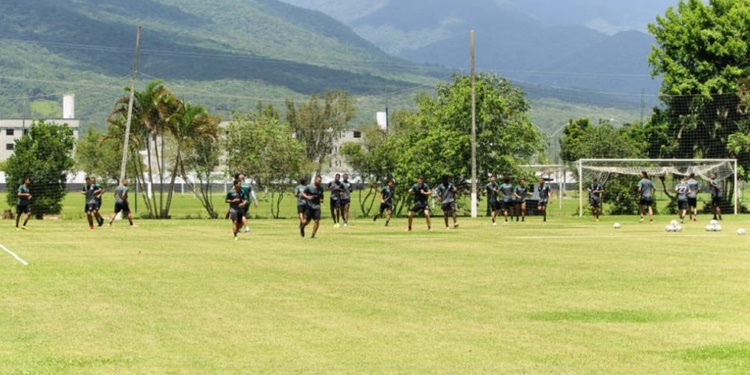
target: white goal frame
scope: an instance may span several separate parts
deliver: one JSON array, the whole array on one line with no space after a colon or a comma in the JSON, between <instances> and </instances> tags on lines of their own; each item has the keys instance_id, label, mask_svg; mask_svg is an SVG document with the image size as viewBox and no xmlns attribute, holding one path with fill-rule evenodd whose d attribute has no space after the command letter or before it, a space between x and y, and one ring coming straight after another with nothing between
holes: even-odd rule
<instances>
[{"instance_id":1,"label":"white goal frame","mask_svg":"<svg viewBox=\"0 0 750 375\"><path fill-rule=\"evenodd\" d=\"M583 165L589 162L615 162L642 163L646 164L655 162L664 163L674 162L689 163L728 163L732 166L734 179L733 206L735 215L739 214L739 199L740 189L738 183L738 166L737 159L638 159L616 158L593 158L591 159L579 159L576 163L578 170L579 200L579 216L583 217Z\"/></svg>"}]
</instances>

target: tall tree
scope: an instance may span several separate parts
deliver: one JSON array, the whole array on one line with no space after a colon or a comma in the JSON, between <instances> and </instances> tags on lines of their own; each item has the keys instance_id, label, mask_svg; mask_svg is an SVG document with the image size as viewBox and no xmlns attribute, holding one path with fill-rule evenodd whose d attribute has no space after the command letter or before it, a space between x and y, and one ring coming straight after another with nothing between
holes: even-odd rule
<instances>
[{"instance_id":1,"label":"tall tree","mask_svg":"<svg viewBox=\"0 0 750 375\"><path fill-rule=\"evenodd\" d=\"M750 2L743 0L681 0L676 8L672 6L648 28L657 41L649 57L653 76L661 75L664 81L661 88L662 100L666 106L666 114L658 117L667 123L667 131L673 142L674 156L680 158L702 157L707 158L723 158L729 156L726 147L729 136L739 130L738 125L746 117L739 109L737 83L739 79L750 75L750 10Z\"/></svg>"},{"instance_id":2,"label":"tall tree","mask_svg":"<svg viewBox=\"0 0 750 375\"><path fill-rule=\"evenodd\" d=\"M117 182L120 172L122 152L122 140L118 139L106 138L104 134L90 127L76 143L75 153L76 169L84 172L88 175L103 177L105 182Z\"/></svg>"},{"instance_id":3,"label":"tall tree","mask_svg":"<svg viewBox=\"0 0 750 375\"><path fill-rule=\"evenodd\" d=\"M346 129L348 124L354 116L355 112L354 102L345 91L335 90L320 95L313 95L307 103L300 105L291 100L286 100L287 110L286 119L295 135L295 137L303 143L307 159L315 164L316 171L320 172L327 156L331 155L334 140Z\"/></svg>"},{"instance_id":4,"label":"tall tree","mask_svg":"<svg viewBox=\"0 0 750 375\"><path fill-rule=\"evenodd\" d=\"M60 125L39 121L33 123L29 132L16 141L14 154L8 158L6 168L6 184L14 190L22 183L24 178L28 177L32 179L31 189L33 211L39 219L45 214L55 214L61 211L61 203L64 198L67 179L67 174L71 172L75 163L71 156L75 142L72 131L67 124ZM17 199L16 194L7 194L7 201L11 206L15 206Z\"/></svg>"}]
</instances>

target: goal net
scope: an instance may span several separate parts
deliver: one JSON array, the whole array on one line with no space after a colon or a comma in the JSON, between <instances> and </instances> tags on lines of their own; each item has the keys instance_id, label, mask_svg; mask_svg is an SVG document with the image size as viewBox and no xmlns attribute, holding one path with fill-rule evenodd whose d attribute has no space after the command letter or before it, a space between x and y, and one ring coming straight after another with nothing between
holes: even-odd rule
<instances>
[{"instance_id":1,"label":"goal net","mask_svg":"<svg viewBox=\"0 0 750 375\"><path fill-rule=\"evenodd\" d=\"M707 187L712 174L716 173L716 178L723 182L726 197L731 197L731 202L736 215L739 211L739 190L736 159L581 159L576 162L578 173L579 199L579 214L583 215L585 186L590 186L595 178L598 183L604 185L606 192L606 182L613 176L622 175L638 177L644 170L651 177L655 178L662 177L672 177L687 176L694 174L695 178L703 182L702 186Z\"/></svg>"}]
</instances>

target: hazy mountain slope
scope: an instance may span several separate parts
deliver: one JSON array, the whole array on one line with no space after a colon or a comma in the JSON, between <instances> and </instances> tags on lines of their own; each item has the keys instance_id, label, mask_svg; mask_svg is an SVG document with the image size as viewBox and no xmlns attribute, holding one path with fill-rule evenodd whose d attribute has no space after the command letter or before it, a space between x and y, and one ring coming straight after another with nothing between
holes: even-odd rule
<instances>
[{"instance_id":1,"label":"hazy mountain slope","mask_svg":"<svg viewBox=\"0 0 750 375\"><path fill-rule=\"evenodd\" d=\"M134 0L126 2L111 0L37 0L18 2L0 2L0 56L5 58L0 68L0 76L10 83L1 92L7 99L35 95L61 95L63 91L74 91L84 103L93 102L96 94L99 104L95 110L88 106L78 106L81 117L93 116L95 122L100 123L116 99L111 93L121 95L132 66L136 25L144 25L139 68L142 80L159 77L176 86L220 91L232 87L225 95L246 96L256 99L283 101L283 97L299 96L336 88L348 90L355 95L372 95L403 90L430 79L422 74L424 69L386 54L335 20L319 12L302 9L274 0L225 0L219 5L198 0ZM236 100L219 101L219 94L206 98L210 105L225 111L252 108L256 101L245 101L244 107L232 108ZM85 88L86 81L95 81L99 86ZM16 116L24 111L2 110ZM111 82L119 82L110 88L104 88Z\"/></svg>"}]
</instances>

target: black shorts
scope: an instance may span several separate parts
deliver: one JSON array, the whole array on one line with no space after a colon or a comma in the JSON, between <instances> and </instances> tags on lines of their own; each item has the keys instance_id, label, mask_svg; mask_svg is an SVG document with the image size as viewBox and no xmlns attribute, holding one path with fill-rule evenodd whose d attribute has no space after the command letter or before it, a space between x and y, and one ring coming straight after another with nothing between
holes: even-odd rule
<instances>
[{"instance_id":1,"label":"black shorts","mask_svg":"<svg viewBox=\"0 0 750 375\"><path fill-rule=\"evenodd\" d=\"M697 196L696 198L692 198L688 197L687 201L689 206L692 207L697 207Z\"/></svg>"},{"instance_id":2,"label":"black shorts","mask_svg":"<svg viewBox=\"0 0 750 375\"><path fill-rule=\"evenodd\" d=\"M88 203L85 208L85 212L95 212L99 210L99 205L96 203Z\"/></svg>"},{"instance_id":3,"label":"black shorts","mask_svg":"<svg viewBox=\"0 0 750 375\"><path fill-rule=\"evenodd\" d=\"M681 210L687 210L689 205L688 201L686 200L683 201L679 200L678 201L678 208Z\"/></svg>"},{"instance_id":4,"label":"black shorts","mask_svg":"<svg viewBox=\"0 0 750 375\"><path fill-rule=\"evenodd\" d=\"M513 208L515 206L515 202L513 201L504 201L500 202L500 208L506 210Z\"/></svg>"},{"instance_id":5,"label":"black shorts","mask_svg":"<svg viewBox=\"0 0 750 375\"><path fill-rule=\"evenodd\" d=\"M321 217L321 210L318 206L318 208L314 208L309 206L306 207L305 216L306 220L308 220L319 221Z\"/></svg>"},{"instance_id":6,"label":"black shorts","mask_svg":"<svg viewBox=\"0 0 750 375\"><path fill-rule=\"evenodd\" d=\"M330 207L332 210L339 209L341 206L341 201L338 199L334 200L331 200L330 203Z\"/></svg>"},{"instance_id":7,"label":"black shorts","mask_svg":"<svg viewBox=\"0 0 750 375\"><path fill-rule=\"evenodd\" d=\"M497 211L501 209L501 205L500 202L494 201L490 201L489 204L491 211Z\"/></svg>"},{"instance_id":8,"label":"black shorts","mask_svg":"<svg viewBox=\"0 0 750 375\"><path fill-rule=\"evenodd\" d=\"M343 207L347 205L350 205L351 201L351 199L340 199L340 206Z\"/></svg>"},{"instance_id":9,"label":"black shorts","mask_svg":"<svg viewBox=\"0 0 750 375\"><path fill-rule=\"evenodd\" d=\"M525 199L521 199L523 200L515 200L515 205L521 205L525 204Z\"/></svg>"},{"instance_id":10,"label":"black shorts","mask_svg":"<svg viewBox=\"0 0 750 375\"><path fill-rule=\"evenodd\" d=\"M129 214L130 212L130 210L128 202L124 202L122 203L115 203L114 209L114 213L116 214L122 211L125 214Z\"/></svg>"},{"instance_id":11,"label":"black shorts","mask_svg":"<svg viewBox=\"0 0 750 375\"><path fill-rule=\"evenodd\" d=\"M451 203L446 203L441 205L442 211L447 214L452 214L456 209L456 207L455 202L449 202Z\"/></svg>"},{"instance_id":12,"label":"black shorts","mask_svg":"<svg viewBox=\"0 0 750 375\"><path fill-rule=\"evenodd\" d=\"M392 211L392 207L391 204L383 203L380 204L379 213L382 213L386 211Z\"/></svg>"},{"instance_id":13,"label":"black shorts","mask_svg":"<svg viewBox=\"0 0 750 375\"><path fill-rule=\"evenodd\" d=\"M538 206L541 207L546 207L547 205L547 200L539 200L538 202Z\"/></svg>"},{"instance_id":14,"label":"black shorts","mask_svg":"<svg viewBox=\"0 0 750 375\"><path fill-rule=\"evenodd\" d=\"M245 217L246 217L248 212L249 212L249 206L247 205L243 207L240 207L238 211L240 218Z\"/></svg>"},{"instance_id":15,"label":"black shorts","mask_svg":"<svg viewBox=\"0 0 750 375\"><path fill-rule=\"evenodd\" d=\"M302 204L297 206L297 213L300 214L304 214L306 211L307 206L306 204Z\"/></svg>"},{"instance_id":16,"label":"black shorts","mask_svg":"<svg viewBox=\"0 0 750 375\"><path fill-rule=\"evenodd\" d=\"M22 205L17 205L16 209L17 215L26 214L30 213L31 212L30 205L28 204L20 204Z\"/></svg>"},{"instance_id":17,"label":"black shorts","mask_svg":"<svg viewBox=\"0 0 750 375\"><path fill-rule=\"evenodd\" d=\"M240 221L242 217L241 214L241 210L236 210L230 209L229 214L230 219L234 222Z\"/></svg>"},{"instance_id":18,"label":"black shorts","mask_svg":"<svg viewBox=\"0 0 750 375\"><path fill-rule=\"evenodd\" d=\"M601 201L598 199L589 199L589 205L594 208L599 208L601 205Z\"/></svg>"},{"instance_id":19,"label":"black shorts","mask_svg":"<svg viewBox=\"0 0 750 375\"><path fill-rule=\"evenodd\" d=\"M429 212L429 207L427 203L428 202L415 202L414 206L411 207L410 212L420 212L424 211Z\"/></svg>"},{"instance_id":20,"label":"black shorts","mask_svg":"<svg viewBox=\"0 0 750 375\"><path fill-rule=\"evenodd\" d=\"M653 206L653 198L642 197L639 202L640 205Z\"/></svg>"},{"instance_id":21,"label":"black shorts","mask_svg":"<svg viewBox=\"0 0 750 375\"><path fill-rule=\"evenodd\" d=\"M712 206L717 207L721 205L721 199L723 199L719 196L712 196L711 198Z\"/></svg>"}]
</instances>

